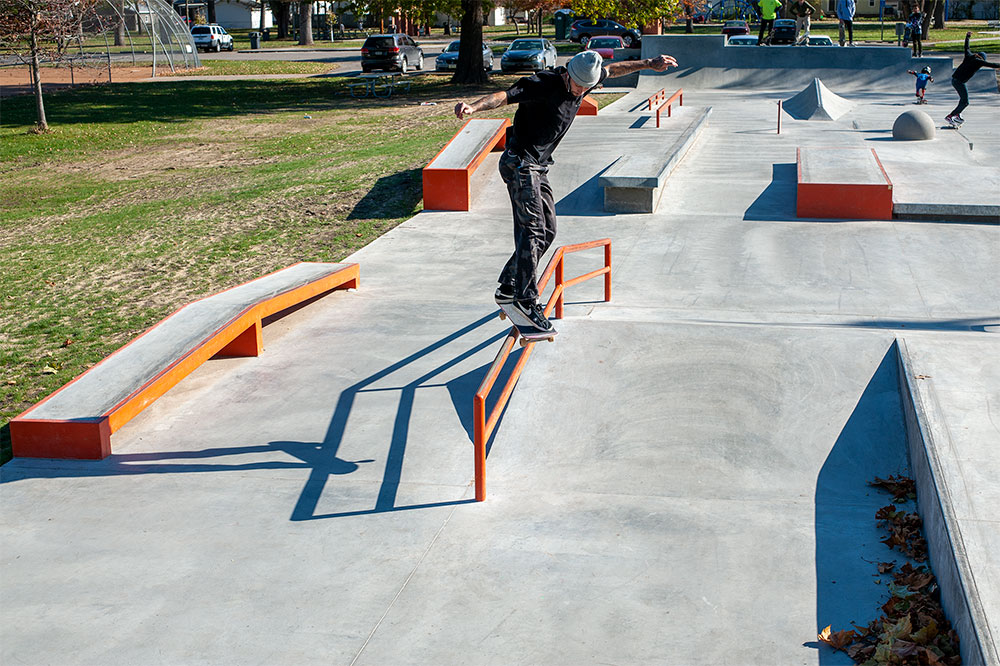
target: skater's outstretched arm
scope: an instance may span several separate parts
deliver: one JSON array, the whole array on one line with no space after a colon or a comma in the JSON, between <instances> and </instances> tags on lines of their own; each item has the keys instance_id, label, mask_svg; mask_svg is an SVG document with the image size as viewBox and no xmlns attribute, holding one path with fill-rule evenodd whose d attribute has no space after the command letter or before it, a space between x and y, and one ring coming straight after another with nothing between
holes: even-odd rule
<instances>
[{"instance_id":1,"label":"skater's outstretched arm","mask_svg":"<svg viewBox=\"0 0 1000 666\"><path fill-rule=\"evenodd\" d=\"M964 47L966 57L971 57L974 55L970 49L970 40L972 33L967 31L965 38L965 49Z\"/></svg>"},{"instance_id":2,"label":"skater's outstretched arm","mask_svg":"<svg viewBox=\"0 0 1000 666\"><path fill-rule=\"evenodd\" d=\"M611 63L605 66L608 73L608 78L613 78L623 76L633 72L645 69L651 69L658 72L664 71L670 67L677 67L679 63L671 56L662 54L654 58L647 59L616 62Z\"/></svg>"},{"instance_id":3,"label":"skater's outstretched arm","mask_svg":"<svg viewBox=\"0 0 1000 666\"><path fill-rule=\"evenodd\" d=\"M494 109L507 104L507 91L501 91L483 97L475 101L470 104L463 102L456 103L455 112L456 116L461 120L467 115L486 110Z\"/></svg>"}]
</instances>

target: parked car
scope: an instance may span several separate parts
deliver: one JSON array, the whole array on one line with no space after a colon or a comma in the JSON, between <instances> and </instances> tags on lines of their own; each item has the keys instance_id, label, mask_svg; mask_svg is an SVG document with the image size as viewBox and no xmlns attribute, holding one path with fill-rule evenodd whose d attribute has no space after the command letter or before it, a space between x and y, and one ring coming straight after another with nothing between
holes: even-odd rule
<instances>
[{"instance_id":1,"label":"parked car","mask_svg":"<svg viewBox=\"0 0 1000 666\"><path fill-rule=\"evenodd\" d=\"M735 35L727 38L727 45L732 46L757 46L758 42L758 35Z\"/></svg>"},{"instance_id":2,"label":"parked car","mask_svg":"<svg viewBox=\"0 0 1000 666\"><path fill-rule=\"evenodd\" d=\"M796 37L796 23L794 19L778 19L774 21L772 36L770 43L774 45L787 44L794 44Z\"/></svg>"},{"instance_id":3,"label":"parked car","mask_svg":"<svg viewBox=\"0 0 1000 666\"><path fill-rule=\"evenodd\" d=\"M750 34L749 26L745 20L733 20L729 21L726 21L721 30L722 34L729 36Z\"/></svg>"},{"instance_id":4,"label":"parked car","mask_svg":"<svg viewBox=\"0 0 1000 666\"><path fill-rule=\"evenodd\" d=\"M419 70L423 70L423 53L421 47L405 34L381 34L369 36L365 41L361 50L361 65L363 72L370 72L377 69L382 70L398 70L404 74L412 68Z\"/></svg>"},{"instance_id":5,"label":"parked car","mask_svg":"<svg viewBox=\"0 0 1000 666\"><path fill-rule=\"evenodd\" d=\"M209 25L197 25L191 28L191 33L196 49L201 50L219 52L224 49L230 51L234 51L234 41L232 36L222 27L216 24Z\"/></svg>"},{"instance_id":6,"label":"parked car","mask_svg":"<svg viewBox=\"0 0 1000 666\"><path fill-rule=\"evenodd\" d=\"M592 37L586 44L586 50L591 50L597 52L606 60L614 60L614 49L618 49L625 48L621 38L614 36L600 36Z\"/></svg>"},{"instance_id":7,"label":"parked car","mask_svg":"<svg viewBox=\"0 0 1000 666\"><path fill-rule=\"evenodd\" d=\"M555 67L556 61L556 48L546 39L537 38L527 39L515 39L501 57L501 71L508 72L522 70L529 70L538 71Z\"/></svg>"},{"instance_id":8,"label":"parked car","mask_svg":"<svg viewBox=\"0 0 1000 666\"><path fill-rule=\"evenodd\" d=\"M832 38L826 35L810 35L808 42L808 46L833 46L834 44Z\"/></svg>"},{"instance_id":9,"label":"parked car","mask_svg":"<svg viewBox=\"0 0 1000 666\"><path fill-rule=\"evenodd\" d=\"M639 32L608 19L585 19L576 21L571 25L569 37L571 41L585 43L593 36L603 35L620 36L626 47L630 48L638 45L640 38Z\"/></svg>"},{"instance_id":10,"label":"parked car","mask_svg":"<svg viewBox=\"0 0 1000 666\"><path fill-rule=\"evenodd\" d=\"M455 40L449 44L447 48L435 59L436 71L450 71L456 69L459 55L460 45L460 40ZM492 71L494 64L494 55L491 49L486 45L482 44L484 69L487 71Z\"/></svg>"}]
</instances>

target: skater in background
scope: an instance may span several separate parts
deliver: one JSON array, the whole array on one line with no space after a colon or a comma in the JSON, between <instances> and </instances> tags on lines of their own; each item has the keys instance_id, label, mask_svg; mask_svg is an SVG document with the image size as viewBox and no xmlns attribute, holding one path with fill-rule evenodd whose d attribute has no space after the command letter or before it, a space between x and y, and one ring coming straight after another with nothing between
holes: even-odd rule
<instances>
[{"instance_id":1,"label":"skater in background","mask_svg":"<svg viewBox=\"0 0 1000 666\"><path fill-rule=\"evenodd\" d=\"M952 75L952 84L959 96L959 103L951 113L945 118L946 122L953 126L960 126L964 121L960 114L969 106L968 90L966 84L979 69L987 67L1000 70L1000 64L988 62L985 52L971 53L970 45L971 32L967 32L965 39L965 56L962 62Z\"/></svg>"},{"instance_id":2,"label":"skater in background","mask_svg":"<svg viewBox=\"0 0 1000 666\"><path fill-rule=\"evenodd\" d=\"M805 0L797 0L790 5L788 10L790 15L795 18L796 24L796 45L804 45L808 47L810 32L811 15L815 13L815 8Z\"/></svg>"},{"instance_id":3,"label":"skater in background","mask_svg":"<svg viewBox=\"0 0 1000 666\"><path fill-rule=\"evenodd\" d=\"M920 74L913 70L908 70L908 73L916 77L916 89L915 94L918 100L914 103L921 104L925 104L926 102L924 95L927 84L929 82L933 83L933 79L930 67L926 66L922 68Z\"/></svg>"},{"instance_id":4,"label":"skater in background","mask_svg":"<svg viewBox=\"0 0 1000 666\"><path fill-rule=\"evenodd\" d=\"M845 30L846 28L848 45L854 47L853 36L853 20L856 9L856 5L855 0L837 0L836 11L839 23L839 43L842 48L845 44Z\"/></svg>"},{"instance_id":5,"label":"skater in background","mask_svg":"<svg viewBox=\"0 0 1000 666\"><path fill-rule=\"evenodd\" d=\"M761 21L758 39L758 46L770 45L773 31L773 27L776 16L776 10L783 5L779 0L759 0L758 4L760 8L761 17Z\"/></svg>"},{"instance_id":6,"label":"skater in background","mask_svg":"<svg viewBox=\"0 0 1000 666\"><path fill-rule=\"evenodd\" d=\"M921 10L921 5L915 5L907 21L907 27L909 31L912 44L912 53L914 57L922 57L922 40L923 20L924 16Z\"/></svg>"},{"instance_id":7,"label":"skater in background","mask_svg":"<svg viewBox=\"0 0 1000 666\"><path fill-rule=\"evenodd\" d=\"M506 313L508 307L521 321L550 336L557 333L539 305L536 277L538 264L556 236L556 216L552 190L548 178L549 165L553 164L552 154L570 127L585 95L605 80L645 69L661 72L678 65L673 57L664 54L644 60L618 61L604 65L601 57L596 51L584 51L574 56L566 65L519 79L507 90L489 94L470 103L460 102L454 107L457 118L507 105L518 105L499 165L500 174L507 187L513 211L515 250L500 274L494 298Z\"/></svg>"}]
</instances>

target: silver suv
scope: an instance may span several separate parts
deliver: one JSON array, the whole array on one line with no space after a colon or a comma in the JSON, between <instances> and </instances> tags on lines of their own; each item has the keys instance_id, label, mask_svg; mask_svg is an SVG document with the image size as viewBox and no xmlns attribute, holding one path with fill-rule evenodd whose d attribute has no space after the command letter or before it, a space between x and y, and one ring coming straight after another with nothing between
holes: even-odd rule
<instances>
[{"instance_id":1,"label":"silver suv","mask_svg":"<svg viewBox=\"0 0 1000 666\"><path fill-rule=\"evenodd\" d=\"M191 32L195 46L199 50L219 52L224 49L230 51L234 51L234 44L233 37L227 33L225 29L215 23L210 25L198 25L193 27Z\"/></svg>"}]
</instances>

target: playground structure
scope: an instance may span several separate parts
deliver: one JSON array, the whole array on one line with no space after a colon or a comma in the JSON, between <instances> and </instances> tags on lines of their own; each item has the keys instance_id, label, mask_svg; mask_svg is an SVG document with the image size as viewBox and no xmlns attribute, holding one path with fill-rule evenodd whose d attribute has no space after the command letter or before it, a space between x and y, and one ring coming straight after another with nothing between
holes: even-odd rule
<instances>
[{"instance_id":1,"label":"playground structure","mask_svg":"<svg viewBox=\"0 0 1000 666\"><path fill-rule=\"evenodd\" d=\"M114 68L123 66L150 67L152 77L165 70L172 73L179 69L200 67L200 60L189 29L170 4L164 0L102 0L81 20L79 32L61 39L46 49L55 56L43 58L42 64L69 69L68 83L94 80L94 77L77 70L99 70L106 75L105 81L113 81ZM21 68L27 65L26 58L0 46L0 68Z\"/></svg>"}]
</instances>

